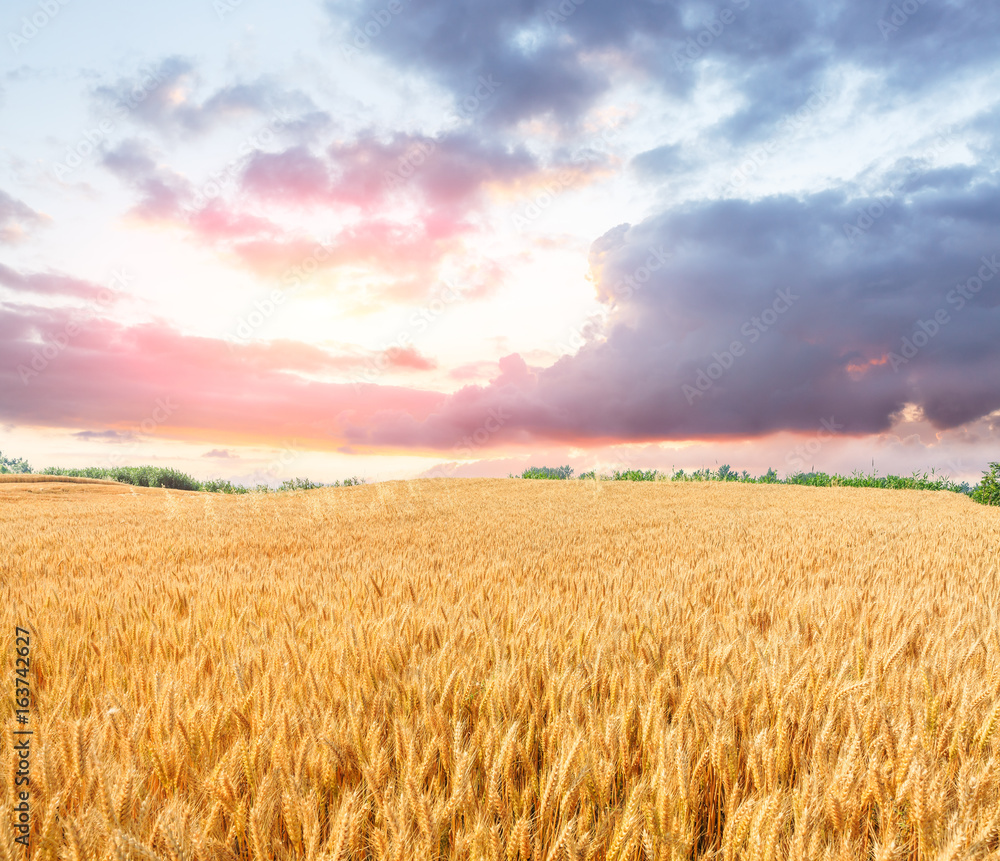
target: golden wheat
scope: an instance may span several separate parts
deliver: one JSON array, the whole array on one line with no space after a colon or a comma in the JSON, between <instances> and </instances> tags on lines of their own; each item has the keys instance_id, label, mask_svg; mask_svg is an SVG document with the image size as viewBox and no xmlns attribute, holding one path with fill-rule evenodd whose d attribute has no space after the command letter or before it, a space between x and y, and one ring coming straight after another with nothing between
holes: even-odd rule
<instances>
[{"instance_id":1,"label":"golden wheat","mask_svg":"<svg viewBox=\"0 0 1000 861\"><path fill-rule=\"evenodd\" d=\"M57 484L74 484L109 485L121 488L121 484L112 480L92 479L83 477L61 476L33 474L0 474L0 484L30 484L34 485Z\"/></svg>"},{"instance_id":2,"label":"golden wheat","mask_svg":"<svg viewBox=\"0 0 1000 861\"><path fill-rule=\"evenodd\" d=\"M433 480L249 497L231 497L58 481L21 481L0 484L0 566L5 637L19 624L32 630L32 854L51 859L522 859L987 859L1000 854L1000 513L949 493L757 485ZM2 821L13 819L13 769L0 768ZM5 727L13 725L12 696L0 702ZM3 755L12 762L11 733L3 732Z\"/></svg>"}]
</instances>

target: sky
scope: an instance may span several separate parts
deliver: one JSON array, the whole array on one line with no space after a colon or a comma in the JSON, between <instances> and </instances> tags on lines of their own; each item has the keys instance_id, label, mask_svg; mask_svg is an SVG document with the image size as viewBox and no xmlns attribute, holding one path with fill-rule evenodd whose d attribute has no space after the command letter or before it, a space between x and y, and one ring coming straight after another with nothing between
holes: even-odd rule
<instances>
[{"instance_id":1,"label":"sky","mask_svg":"<svg viewBox=\"0 0 1000 861\"><path fill-rule=\"evenodd\" d=\"M424 475L501 476L540 464L585 470L711 468L940 473L974 481L1000 450L1000 116L1000 6L986 0L912 0L868 3L807 0L540 0L179 1L159 5L107 0L12 0L0 13L0 450L41 467L168 464L199 477L274 484L288 477L394 479Z\"/></svg>"}]
</instances>

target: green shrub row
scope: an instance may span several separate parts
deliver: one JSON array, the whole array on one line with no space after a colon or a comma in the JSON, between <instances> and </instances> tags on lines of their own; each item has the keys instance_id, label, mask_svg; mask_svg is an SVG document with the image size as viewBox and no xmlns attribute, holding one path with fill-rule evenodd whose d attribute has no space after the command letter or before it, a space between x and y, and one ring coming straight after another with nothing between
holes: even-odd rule
<instances>
[{"instance_id":1,"label":"green shrub row","mask_svg":"<svg viewBox=\"0 0 1000 861\"><path fill-rule=\"evenodd\" d=\"M950 491L968 495L977 503L1000 506L1000 463L990 463L980 483L973 488L966 482L958 483L934 473L914 473L910 476L881 476L856 472L849 476L816 472L791 474L781 480L773 468L761 476L753 477L746 471L738 472L725 465L714 471L708 469L662 473L657 470L626 470L598 476L594 470L579 475L580 480L626 481L729 481L762 484L784 484L829 487L833 486ZM186 474L170 468L143 466L126 467L70 469L54 467L45 468L41 474L111 480L136 486L232 494L273 492L271 488L263 484L252 487L234 484L227 480L218 479L201 482ZM558 467L530 467L517 476L510 474L510 478L557 480L572 479L574 470L569 465ZM352 477L326 485L299 478L284 481L276 491L281 492L331 487L357 486L364 483L364 479ZM31 466L25 460L5 457L0 451L0 473L32 474Z\"/></svg>"},{"instance_id":2,"label":"green shrub row","mask_svg":"<svg viewBox=\"0 0 1000 861\"><path fill-rule=\"evenodd\" d=\"M570 466L554 467L531 467L523 472L520 478L533 479L565 480L571 478L574 470Z\"/></svg>"},{"instance_id":3,"label":"green shrub row","mask_svg":"<svg viewBox=\"0 0 1000 861\"><path fill-rule=\"evenodd\" d=\"M724 464L715 471L705 469L688 472L678 470L671 473L663 473L656 470L616 470L610 474L598 475L593 470L579 475L580 480L627 481L724 481L763 484L781 484L826 487L869 487L874 488L949 491L968 495L977 502L989 505L1000 505L1000 464L991 463L980 484L972 488L967 482L958 483L934 473L916 472L909 476L866 474L856 472L849 476L819 472L795 473L780 479L774 469L769 469L765 475L753 477L746 471L739 472ZM566 467L531 467L518 476L508 476L528 479L570 479L574 470Z\"/></svg>"},{"instance_id":4,"label":"green shrub row","mask_svg":"<svg viewBox=\"0 0 1000 861\"><path fill-rule=\"evenodd\" d=\"M267 485L261 484L251 487L235 484L227 480L217 479L202 482L188 475L173 469L150 466L137 467L118 467L108 468L94 467L79 469L52 467L44 469L41 474L109 480L135 486L230 494L262 493L275 492ZM300 478L287 480L278 487L277 492L314 489L324 487L342 487L362 485L365 479L353 477L327 485Z\"/></svg>"}]
</instances>

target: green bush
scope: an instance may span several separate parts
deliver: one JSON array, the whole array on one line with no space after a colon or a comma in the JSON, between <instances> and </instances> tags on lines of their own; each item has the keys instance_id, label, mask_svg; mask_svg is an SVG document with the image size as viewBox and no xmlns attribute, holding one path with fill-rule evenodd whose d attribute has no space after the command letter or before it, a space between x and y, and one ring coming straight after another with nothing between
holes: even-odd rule
<instances>
[{"instance_id":1,"label":"green bush","mask_svg":"<svg viewBox=\"0 0 1000 861\"><path fill-rule=\"evenodd\" d=\"M1000 506L1000 463L989 463L989 469L985 472L981 481L971 495L973 500L982 504Z\"/></svg>"},{"instance_id":2,"label":"green bush","mask_svg":"<svg viewBox=\"0 0 1000 861\"><path fill-rule=\"evenodd\" d=\"M310 482L310 480L301 478L294 478L283 482L277 490L281 491L308 490L317 489L325 485Z\"/></svg>"},{"instance_id":3,"label":"green bush","mask_svg":"<svg viewBox=\"0 0 1000 861\"><path fill-rule=\"evenodd\" d=\"M101 468L72 469L56 467L48 467L43 470L41 474L46 475L57 475L82 478L103 479L110 479L109 470Z\"/></svg>"},{"instance_id":4,"label":"green bush","mask_svg":"<svg viewBox=\"0 0 1000 861\"><path fill-rule=\"evenodd\" d=\"M44 469L43 474L110 480L135 486L229 494L266 493L273 492L267 484L259 484L254 487L235 485L228 480L216 479L200 482L190 476L175 469L149 466L136 467L118 467L110 468L92 467L83 469L51 467ZM315 489L327 486L302 478L295 478L285 482L277 489L281 491ZM352 477L333 483L332 487L364 485L364 478Z\"/></svg>"},{"instance_id":5,"label":"green bush","mask_svg":"<svg viewBox=\"0 0 1000 861\"><path fill-rule=\"evenodd\" d=\"M741 472L734 470L727 464L714 471L707 468L686 473L684 469L674 471L669 475L651 471L632 470L616 471L610 475L600 476L603 480L648 480L669 479L673 481L697 482L706 481L736 481L744 483L783 484L823 487L865 487L895 489L944 490L966 494L974 492L967 482L957 483L945 477L937 476L933 470L929 473L915 473L910 476L880 476L876 474L866 475L856 471L852 476L832 475L822 472L796 473L781 479L773 468L769 468L765 475L755 477L745 470ZM989 499L989 490L983 494Z\"/></svg>"},{"instance_id":6,"label":"green bush","mask_svg":"<svg viewBox=\"0 0 1000 861\"><path fill-rule=\"evenodd\" d=\"M623 481L657 481L658 474L656 470L647 470L649 471L635 470L619 471L615 470L610 476L610 480Z\"/></svg>"},{"instance_id":7,"label":"green bush","mask_svg":"<svg viewBox=\"0 0 1000 861\"><path fill-rule=\"evenodd\" d=\"M0 474L31 474L32 470L27 461L23 459L14 459L6 457L0 451Z\"/></svg>"},{"instance_id":8,"label":"green bush","mask_svg":"<svg viewBox=\"0 0 1000 861\"><path fill-rule=\"evenodd\" d=\"M521 477L525 479L537 479L564 480L572 478L573 470L569 465L555 468L545 467L532 467L524 471Z\"/></svg>"},{"instance_id":9,"label":"green bush","mask_svg":"<svg viewBox=\"0 0 1000 861\"><path fill-rule=\"evenodd\" d=\"M201 489L204 492L230 494L245 494L251 492L250 488L240 485L233 485L229 480L216 479L202 482Z\"/></svg>"},{"instance_id":10,"label":"green bush","mask_svg":"<svg viewBox=\"0 0 1000 861\"><path fill-rule=\"evenodd\" d=\"M135 486L156 488L160 487L179 490L193 491L202 490L202 484L190 476L174 469L149 466L140 467L124 467L104 468L94 467L79 469L70 469L55 467L46 468L42 474L109 480L108 479Z\"/></svg>"},{"instance_id":11,"label":"green bush","mask_svg":"<svg viewBox=\"0 0 1000 861\"><path fill-rule=\"evenodd\" d=\"M815 472L805 473L800 472L786 478L784 483L794 485L817 486L828 487L832 485L832 478L828 474Z\"/></svg>"},{"instance_id":12,"label":"green bush","mask_svg":"<svg viewBox=\"0 0 1000 861\"><path fill-rule=\"evenodd\" d=\"M696 470L689 474L685 473L686 472L682 469L673 473L671 477L671 481L707 481L715 479L715 475L708 469L702 470Z\"/></svg>"},{"instance_id":13,"label":"green bush","mask_svg":"<svg viewBox=\"0 0 1000 861\"><path fill-rule=\"evenodd\" d=\"M189 491L197 491L202 489L201 483L190 476L173 469L161 469L156 478L157 486L170 489Z\"/></svg>"}]
</instances>

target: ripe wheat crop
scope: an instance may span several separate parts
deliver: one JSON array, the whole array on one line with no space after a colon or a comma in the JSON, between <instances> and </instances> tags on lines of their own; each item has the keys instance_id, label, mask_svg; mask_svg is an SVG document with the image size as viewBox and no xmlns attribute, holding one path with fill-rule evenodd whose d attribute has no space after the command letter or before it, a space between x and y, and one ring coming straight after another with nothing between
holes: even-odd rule
<instances>
[{"instance_id":1,"label":"ripe wheat crop","mask_svg":"<svg viewBox=\"0 0 1000 861\"><path fill-rule=\"evenodd\" d=\"M273 495L224 496L85 484L0 484L0 567L4 637L18 624L32 630L33 859L207 861L218 859L745 859L983 859L1000 857L1000 512L953 494L771 485L567 482L436 479ZM13 766L0 773L0 857L13 861ZM12 700L3 697L3 763L11 763Z\"/></svg>"}]
</instances>

